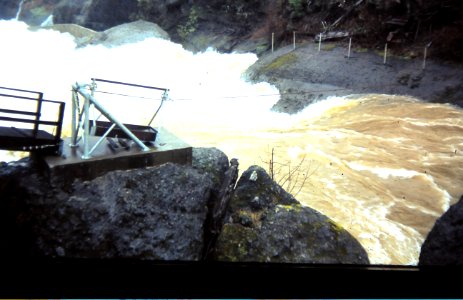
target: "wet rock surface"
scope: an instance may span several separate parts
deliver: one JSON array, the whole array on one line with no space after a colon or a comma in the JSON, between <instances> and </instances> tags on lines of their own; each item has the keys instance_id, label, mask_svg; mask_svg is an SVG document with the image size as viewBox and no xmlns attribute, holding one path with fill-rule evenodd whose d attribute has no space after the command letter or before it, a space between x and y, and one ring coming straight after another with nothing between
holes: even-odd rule
<instances>
[{"instance_id":1,"label":"wet rock surface","mask_svg":"<svg viewBox=\"0 0 463 300\"><path fill-rule=\"evenodd\" d=\"M111 0L94 0L74 1L62 0L57 4L55 6L53 12L55 23L71 23L81 25L98 31L102 31L117 25L132 21L131 15L137 11L138 7L138 0L123 0L115 2Z\"/></svg>"},{"instance_id":2,"label":"wet rock surface","mask_svg":"<svg viewBox=\"0 0 463 300\"><path fill-rule=\"evenodd\" d=\"M26 159L19 163L4 164L0 170L1 190L4 197L2 203L2 237L0 252L16 256L74 257L87 258L129 258L160 260L201 260L204 244L204 226L208 212L208 206L214 186L213 179L223 177L222 171L226 171L224 162L228 160L225 155L216 149L197 149L195 157L196 166L200 168L208 163L212 166L223 165L209 175L201 169L168 163L160 166L143 169L110 172L91 181L74 180L71 191L65 192L56 185L52 185L31 160Z\"/></svg>"},{"instance_id":3,"label":"wet rock surface","mask_svg":"<svg viewBox=\"0 0 463 300\"><path fill-rule=\"evenodd\" d=\"M170 39L169 34L166 32L156 24L149 22L138 20L139 21L131 22L127 23L113 27L104 31L99 39L92 42L92 44L100 44L109 47L114 47L119 46L125 44L134 43L142 41L148 38L159 38L163 39L168 40Z\"/></svg>"},{"instance_id":4,"label":"wet rock surface","mask_svg":"<svg viewBox=\"0 0 463 300\"><path fill-rule=\"evenodd\" d=\"M244 173L234 191L236 177L231 175L228 159L220 150L212 148L194 148L192 166L185 166L169 163L155 167L111 172L90 181L75 180L70 190L63 191L56 180L50 180L33 160L28 158L7 164L3 163L0 169L0 191L3 197L0 206L0 254L12 257L117 258L131 258L145 260L203 260L277 262L330 263L368 263L368 257L358 242L343 229L321 214L309 208L301 206L294 198L273 182L264 170L258 167L252 167ZM220 223L225 219L225 224L219 224L210 218L217 209L216 204L229 193L231 200L223 202L225 215L220 214ZM236 173L237 161L232 159L232 165Z\"/></svg>"},{"instance_id":5,"label":"wet rock surface","mask_svg":"<svg viewBox=\"0 0 463 300\"><path fill-rule=\"evenodd\" d=\"M209 177L212 182L213 182L214 186L219 187L222 182L223 182L225 173L229 167L229 161L227 156L223 152L216 148L193 148L193 152L192 165L195 169Z\"/></svg>"},{"instance_id":6,"label":"wet rock surface","mask_svg":"<svg viewBox=\"0 0 463 300\"><path fill-rule=\"evenodd\" d=\"M348 232L320 213L310 208L301 206L297 200L272 181L268 174L260 167L252 166L241 176L231 201L225 223L216 245L214 259L221 261L270 262L312 263L363 264L368 264L369 260L366 252L363 248Z\"/></svg>"},{"instance_id":7,"label":"wet rock surface","mask_svg":"<svg viewBox=\"0 0 463 300\"><path fill-rule=\"evenodd\" d=\"M58 196L56 206L56 224L48 222L47 231L42 232L38 241L39 249L46 255L63 255L79 257L127 257L147 259L176 260L200 260L203 244L203 226L207 211L206 205L209 198L209 193L212 183L203 175L198 174L194 169L172 164L167 164L154 168L112 172L89 182L74 184L74 192L70 195ZM67 218L70 222L63 222L60 218ZM53 248L57 253L50 252Z\"/></svg>"},{"instance_id":8,"label":"wet rock surface","mask_svg":"<svg viewBox=\"0 0 463 300\"><path fill-rule=\"evenodd\" d=\"M463 265L463 196L458 202L453 205L438 219L422 245L419 260L419 266L436 265Z\"/></svg>"},{"instance_id":9,"label":"wet rock surface","mask_svg":"<svg viewBox=\"0 0 463 300\"><path fill-rule=\"evenodd\" d=\"M168 40L170 40L170 35L156 24L149 22L139 20L137 21L131 22L116 26L101 32L95 31L76 24L56 24L48 26L34 27L30 27L30 30L49 29L58 31L62 33L68 33L73 36L76 46L79 48L91 45L102 45L109 48L116 47L127 44L140 42L149 38L158 38Z\"/></svg>"},{"instance_id":10,"label":"wet rock surface","mask_svg":"<svg viewBox=\"0 0 463 300\"><path fill-rule=\"evenodd\" d=\"M352 50L350 59L347 58L347 44L324 43L319 53L317 43L308 42L298 45L294 50L292 46L287 46L272 53L264 53L257 62L246 71L246 77L253 82L265 81L274 84L280 91L281 97L271 110L279 112L294 114L299 112L311 104L332 96L345 96L353 94L381 93L413 96L425 101L454 104L463 107L463 70L459 65L442 63L429 59L425 69L422 68L422 58L388 57L387 64L383 64L383 57L372 49L362 50L358 48Z\"/></svg>"}]
</instances>

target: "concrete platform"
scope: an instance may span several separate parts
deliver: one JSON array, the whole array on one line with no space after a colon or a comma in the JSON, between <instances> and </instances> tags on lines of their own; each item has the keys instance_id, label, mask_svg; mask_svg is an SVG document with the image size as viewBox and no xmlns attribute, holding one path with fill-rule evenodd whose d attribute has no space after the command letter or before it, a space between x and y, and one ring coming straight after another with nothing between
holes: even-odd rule
<instances>
[{"instance_id":1,"label":"concrete platform","mask_svg":"<svg viewBox=\"0 0 463 300\"><path fill-rule=\"evenodd\" d=\"M70 138L65 139L63 143L62 152L62 156L47 156L43 158L49 173L52 180L57 180L72 183L76 177L85 180L90 180L102 175L110 171L132 169L158 165L169 162L181 164L191 164L192 160L192 147L165 129L160 128L156 140L150 147L150 151L143 151L134 143L129 150L120 147L116 152L109 148L106 140L93 152L90 159L82 159L83 151L83 145L81 140L78 147L70 147ZM90 150L97 141L99 137L91 137L90 142Z\"/></svg>"}]
</instances>

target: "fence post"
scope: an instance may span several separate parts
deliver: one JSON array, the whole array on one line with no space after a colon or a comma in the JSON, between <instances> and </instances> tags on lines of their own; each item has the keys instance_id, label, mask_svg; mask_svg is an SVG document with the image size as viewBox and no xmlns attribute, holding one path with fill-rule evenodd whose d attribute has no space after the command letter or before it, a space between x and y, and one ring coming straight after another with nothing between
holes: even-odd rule
<instances>
[{"instance_id":1,"label":"fence post","mask_svg":"<svg viewBox=\"0 0 463 300\"><path fill-rule=\"evenodd\" d=\"M89 139L90 139L89 135L90 131L89 125L90 127L90 119L89 121L90 116L89 112L90 106L90 100L86 97L85 96L84 105L84 134L83 132L84 153L82 157L83 159L87 159L90 158L89 151L90 143Z\"/></svg>"},{"instance_id":2,"label":"fence post","mask_svg":"<svg viewBox=\"0 0 463 300\"><path fill-rule=\"evenodd\" d=\"M271 45L271 50L273 54L274 51L274 32L272 32Z\"/></svg>"},{"instance_id":3,"label":"fence post","mask_svg":"<svg viewBox=\"0 0 463 300\"><path fill-rule=\"evenodd\" d=\"M319 37L319 43L318 52L322 51L321 50L322 35L320 32Z\"/></svg>"},{"instance_id":4,"label":"fence post","mask_svg":"<svg viewBox=\"0 0 463 300\"><path fill-rule=\"evenodd\" d=\"M37 136L39 127L40 120L41 114L42 103L43 97L43 93L38 93L37 105L36 110L36 116L34 124L33 135L35 137Z\"/></svg>"},{"instance_id":5,"label":"fence post","mask_svg":"<svg viewBox=\"0 0 463 300\"><path fill-rule=\"evenodd\" d=\"M349 40L348 52L348 56L347 56L349 60L351 53L351 47L352 37L350 37Z\"/></svg>"},{"instance_id":6,"label":"fence post","mask_svg":"<svg viewBox=\"0 0 463 300\"><path fill-rule=\"evenodd\" d=\"M428 46L426 45L424 49L424 55L422 69L424 70L426 67L427 51Z\"/></svg>"},{"instance_id":7,"label":"fence post","mask_svg":"<svg viewBox=\"0 0 463 300\"><path fill-rule=\"evenodd\" d=\"M383 64L386 64L387 62L387 55L388 45L387 43L385 44L384 57Z\"/></svg>"},{"instance_id":8,"label":"fence post","mask_svg":"<svg viewBox=\"0 0 463 300\"><path fill-rule=\"evenodd\" d=\"M80 114L78 117L77 113L79 109L80 110L79 104L77 103L78 99L77 91L75 86L73 84L72 89L72 117L71 124L72 122L71 133L71 142L69 146L72 147L76 147L78 146L77 141L77 137L79 132L80 118ZM79 117L79 123L77 120Z\"/></svg>"},{"instance_id":9,"label":"fence post","mask_svg":"<svg viewBox=\"0 0 463 300\"><path fill-rule=\"evenodd\" d=\"M59 105L59 109L58 122L57 129L55 137L55 142L59 142L60 138L61 138L62 128L63 119L64 117L65 103L60 103Z\"/></svg>"},{"instance_id":10,"label":"fence post","mask_svg":"<svg viewBox=\"0 0 463 300\"><path fill-rule=\"evenodd\" d=\"M293 49L296 49L296 31L293 31Z\"/></svg>"}]
</instances>

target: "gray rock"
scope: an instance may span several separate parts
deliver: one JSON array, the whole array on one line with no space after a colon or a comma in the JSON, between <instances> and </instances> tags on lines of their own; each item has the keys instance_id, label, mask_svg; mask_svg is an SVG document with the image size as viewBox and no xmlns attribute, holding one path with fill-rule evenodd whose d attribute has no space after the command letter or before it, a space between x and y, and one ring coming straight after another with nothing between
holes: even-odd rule
<instances>
[{"instance_id":1,"label":"gray rock","mask_svg":"<svg viewBox=\"0 0 463 300\"><path fill-rule=\"evenodd\" d=\"M196 169L202 173L210 177L215 186L220 187L220 186L224 179L224 173L228 170L229 166L229 160L227 156L220 150L216 148L193 148L192 153L192 167Z\"/></svg>"},{"instance_id":2,"label":"gray rock","mask_svg":"<svg viewBox=\"0 0 463 300\"><path fill-rule=\"evenodd\" d=\"M39 174L38 169L30 158L25 158L18 161L6 163L2 163L0 170L0 192L2 201L0 201L0 254L7 257L31 255L34 251L34 234L30 226L30 220L34 216L35 208L47 204L45 200L48 188L47 182L43 176Z\"/></svg>"},{"instance_id":3,"label":"gray rock","mask_svg":"<svg viewBox=\"0 0 463 300\"><path fill-rule=\"evenodd\" d=\"M125 44L134 43L142 41L148 38L159 38L169 40L170 38L169 34L166 32L156 24L149 22L140 20L133 22L124 24L113 27L103 32L103 33L99 40L93 41L92 44L101 44L107 47L112 47L119 46Z\"/></svg>"},{"instance_id":4,"label":"gray rock","mask_svg":"<svg viewBox=\"0 0 463 300\"><path fill-rule=\"evenodd\" d=\"M203 235L204 225L207 214L207 203L212 185L211 180L205 175L199 173L193 168L169 163L158 167L112 172L91 181L74 183L74 192L70 195L62 193L56 197L55 203L50 203L49 207L43 207L43 220L37 219L35 226L41 226L36 229L38 251L46 256L86 257L109 258L126 257L143 259L166 260L200 260L204 245Z\"/></svg>"},{"instance_id":5,"label":"gray rock","mask_svg":"<svg viewBox=\"0 0 463 300\"><path fill-rule=\"evenodd\" d=\"M23 257L36 256L58 257L109 258L126 257L142 259L167 260L197 260L202 259L208 232L208 221L210 210L217 199L213 197L219 191L228 168L228 158L220 150L213 148L199 148L193 150L193 166L174 165L170 163L157 167L111 172L90 181L75 180L70 189L56 181L50 182L33 160L25 159L17 162L3 163L0 167L0 191L2 198L0 205L0 254Z\"/></svg>"},{"instance_id":6,"label":"gray rock","mask_svg":"<svg viewBox=\"0 0 463 300\"><path fill-rule=\"evenodd\" d=\"M458 202L450 207L436 222L422 245L419 260L419 265L463 265L463 196Z\"/></svg>"},{"instance_id":7,"label":"gray rock","mask_svg":"<svg viewBox=\"0 0 463 300\"><path fill-rule=\"evenodd\" d=\"M214 255L214 259L222 261L269 262L304 263L368 264L369 260L366 252L360 244L348 232L320 213L310 208L301 206L297 200L272 181L266 172L261 167L253 166L244 172L239 181L228 212L228 221L224 225L217 242Z\"/></svg>"},{"instance_id":8,"label":"gray rock","mask_svg":"<svg viewBox=\"0 0 463 300\"><path fill-rule=\"evenodd\" d=\"M232 213L244 209L263 210L273 208L278 204L287 205L298 204L298 202L293 196L288 193L280 186L274 182L263 168L256 166L252 166L242 174L239 180L233 197L230 206L229 212Z\"/></svg>"},{"instance_id":9,"label":"gray rock","mask_svg":"<svg viewBox=\"0 0 463 300\"><path fill-rule=\"evenodd\" d=\"M121 0L116 2L111 0L86 0L82 1L62 0L54 9L53 14L55 18L55 23L72 23L80 25L99 31L105 30L114 26L132 21L131 16L137 12L138 6L138 0Z\"/></svg>"}]
</instances>

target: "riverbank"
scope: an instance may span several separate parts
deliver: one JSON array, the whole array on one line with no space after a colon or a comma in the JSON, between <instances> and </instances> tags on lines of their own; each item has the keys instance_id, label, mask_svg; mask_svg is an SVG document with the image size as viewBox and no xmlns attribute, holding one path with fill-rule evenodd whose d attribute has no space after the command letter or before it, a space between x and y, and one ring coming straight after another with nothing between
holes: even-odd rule
<instances>
[{"instance_id":1,"label":"riverbank","mask_svg":"<svg viewBox=\"0 0 463 300\"><path fill-rule=\"evenodd\" d=\"M447 103L463 107L463 69L460 64L443 62L432 58L432 47L423 69L423 56L417 56L413 58L388 54L384 64L384 50L359 48L353 45L349 59L347 46L345 42L331 42L323 43L319 52L319 44L310 41L305 41L296 45L295 49L290 45L277 49L273 53L269 51L259 57L258 61L246 71L246 77L254 81L265 81L275 85L280 89L281 99L274 105L273 110L292 114L296 113L313 103L331 96L342 96L354 94L376 93L412 96L428 102Z\"/></svg>"}]
</instances>

